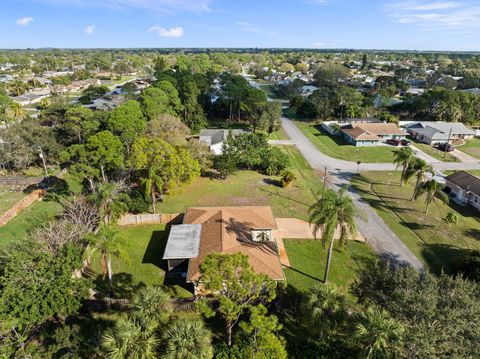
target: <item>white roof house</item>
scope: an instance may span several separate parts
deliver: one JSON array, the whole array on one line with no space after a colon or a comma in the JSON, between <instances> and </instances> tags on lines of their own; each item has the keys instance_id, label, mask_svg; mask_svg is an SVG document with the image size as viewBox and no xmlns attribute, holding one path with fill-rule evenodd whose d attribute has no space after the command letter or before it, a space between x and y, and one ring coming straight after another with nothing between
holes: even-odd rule
<instances>
[{"instance_id":1,"label":"white roof house","mask_svg":"<svg viewBox=\"0 0 480 359\"><path fill-rule=\"evenodd\" d=\"M227 140L229 134L235 137L246 132L241 129L231 129L233 130L225 129L206 129L200 131L199 142L205 145L209 146L210 150L216 155L222 154L223 143Z\"/></svg>"},{"instance_id":2,"label":"white roof house","mask_svg":"<svg viewBox=\"0 0 480 359\"><path fill-rule=\"evenodd\" d=\"M414 122L404 126L410 134L418 140L433 145L439 143L446 143L452 141L452 140L473 138L477 134L474 130L467 127L462 123L454 122L439 122L425 121L423 122Z\"/></svg>"}]
</instances>

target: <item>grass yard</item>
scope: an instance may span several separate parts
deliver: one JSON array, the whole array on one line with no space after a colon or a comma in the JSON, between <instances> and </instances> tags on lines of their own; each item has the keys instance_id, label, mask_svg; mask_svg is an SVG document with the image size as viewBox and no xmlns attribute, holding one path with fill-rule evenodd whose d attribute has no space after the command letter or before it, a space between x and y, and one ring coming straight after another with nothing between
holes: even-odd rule
<instances>
[{"instance_id":1,"label":"grass yard","mask_svg":"<svg viewBox=\"0 0 480 359\"><path fill-rule=\"evenodd\" d=\"M168 230L164 224L160 225L145 225L118 227L121 238L124 242L125 250L129 257L125 259L118 259L114 258L112 262L113 276L113 291L116 296L123 298L129 298L139 287L147 285L163 285L165 277L166 264L162 259L168 236ZM102 279L100 257L97 253L92 262L92 268L97 275L96 279L98 288L106 289L107 282ZM179 296L191 296L191 293L177 285L171 287L174 295Z\"/></svg>"},{"instance_id":2,"label":"grass yard","mask_svg":"<svg viewBox=\"0 0 480 359\"><path fill-rule=\"evenodd\" d=\"M277 131L272 132L268 137L269 140L286 140L290 138L288 136L282 127L279 127L281 128Z\"/></svg>"},{"instance_id":3,"label":"grass yard","mask_svg":"<svg viewBox=\"0 0 480 359\"><path fill-rule=\"evenodd\" d=\"M364 199L368 201L391 229L396 233L415 255L433 271L438 273L443 269L449 273L457 262L462 259L469 250L480 249L480 220L478 212L471 208L460 206L452 202L448 205L439 201L431 204L428 214L424 213L425 206L423 198L410 202L413 190L413 184L407 184L403 188L399 186L399 173L375 172L365 172L352 181L352 185L357 189ZM453 224L450 229L442 220L450 211L459 215L458 224Z\"/></svg>"},{"instance_id":4,"label":"grass yard","mask_svg":"<svg viewBox=\"0 0 480 359\"><path fill-rule=\"evenodd\" d=\"M331 136L320 130L319 125L311 122L295 121L297 126L310 140L320 151L328 156L348 161L355 161L359 160L364 163L391 163L393 160L393 154L397 149L391 146L357 147L350 145L340 137Z\"/></svg>"},{"instance_id":5,"label":"grass yard","mask_svg":"<svg viewBox=\"0 0 480 359\"><path fill-rule=\"evenodd\" d=\"M465 152L465 153L478 159L480 159L480 139L478 138L475 138L465 141L465 144L462 145L457 147L459 151Z\"/></svg>"},{"instance_id":6,"label":"grass yard","mask_svg":"<svg viewBox=\"0 0 480 359\"><path fill-rule=\"evenodd\" d=\"M42 225L55 217L61 210L61 205L56 202L50 201L37 201L14 218L4 226L0 228L0 248L4 247L8 244L25 238L28 233L34 228Z\"/></svg>"},{"instance_id":7,"label":"grass yard","mask_svg":"<svg viewBox=\"0 0 480 359\"><path fill-rule=\"evenodd\" d=\"M304 292L313 286L319 283L323 283L327 254L327 250L323 248L320 240L306 239L284 239L286 250L292 267L285 270L288 285L300 292ZM376 257L368 245L355 241L350 241L343 252L336 249L334 251L329 274L329 282L334 283L344 295L348 295L348 288L350 284L356 277L357 270Z\"/></svg>"},{"instance_id":8,"label":"grass yard","mask_svg":"<svg viewBox=\"0 0 480 359\"><path fill-rule=\"evenodd\" d=\"M4 213L9 209L16 203L26 196L23 192L16 192L0 191L0 215Z\"/></svg>"},{"instance_id":9,"label":"grass yard","mask_svg":"<svg viewBox=\"0 0 480 359\"><path fill-rule=\"evenodd\" d=\"M315 196L321 189L321 179L307 163L296 148L289 146L283 146L291 157L292 167L298 178L289 188L281 188L278 184L279 177L269 177L253 171L240 171L224 180L201 177L185 187L178 193L166 196L163 203L159 204L158 209L166 213L182 213L187 207L198 206L235 206L258 205L271 205L275 216L280 217L292 217L307 219L309 206L315 201Z\"/></svg>"},{"instance_id":10,"label":"grass yard","mask_svg":"<svg viewBox=\"0 0 480 359\"><path fill-rule=\"evenodd\" d=\"M427 144L418 142L413 140L410 136L408 139L412 142L414 146L428 155L434 158L443 162L454 162L458 161L456 157L449 153L448 152L446 153L435 148Z\"/></svg>"}]
</instances>

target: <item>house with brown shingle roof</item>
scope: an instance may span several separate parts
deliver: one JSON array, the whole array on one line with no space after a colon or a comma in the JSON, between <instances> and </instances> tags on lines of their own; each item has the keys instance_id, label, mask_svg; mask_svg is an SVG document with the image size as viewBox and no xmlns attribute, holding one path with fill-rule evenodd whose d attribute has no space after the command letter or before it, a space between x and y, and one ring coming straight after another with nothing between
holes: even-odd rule
<instances>
[{"instance_id":1,"label":"house with brown shingle roof","mask_svg":"<svg viewBox=\"0 0 480 359\"><path fill-rule=\"evenodd\" d=\"M394 123L375 123L353 122L351 124L341 128L341 133L345 140L352 145L357 146L374 146L389 139L396 139L400 140L405 138L407 134L403 131Z\"/></svg>"},{"instance_id":2,"label":"house with brown shingle roof","mask_svg":"<svg viewBox=\"0 0 480 359\"><path fill-rule=\"evenodd\" d=\"M231 254L236 253L242 253L248 256L250 264L254 271L265 274L277 281L283 281L285 277L280 261L276 242L272 235L272 231L278 228L270 206L243 206L241 207L198 207L188 208L184 214L183 225L172 225L163 258L167 260L169 270L176 270L183 271L188 283L192 283L196 286L200 280L200 266L208 254L215 253Z\"/></svg>"}]
</instances>

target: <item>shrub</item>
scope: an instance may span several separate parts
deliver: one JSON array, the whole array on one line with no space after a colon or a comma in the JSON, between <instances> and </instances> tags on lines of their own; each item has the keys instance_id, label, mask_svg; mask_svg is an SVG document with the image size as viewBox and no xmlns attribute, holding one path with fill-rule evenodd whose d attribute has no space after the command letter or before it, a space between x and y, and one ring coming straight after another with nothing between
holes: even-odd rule
<instances>
[{"instance_id":1,"label":"shrub","mask_svg":"<svg viewBox=\"0 0 480 359\"><path fill-rule=\"evenodd\" d=\"M282 171L281 176L281 182L283 187L288 187L291 183L297 179L297 178L294 172L289 169L286 169Z\"/></svg>"},{"instance_id":2,"label":"shrub","mask_svg":"<svg viewBox=\"0 0 480 359\"><path fill-rule=\"evenodd\" d=\"M288 155L278 147L271 147L263 154L262 169L268 176L275 175L279 175L282 171L286 169L290 163Z\"/></svg>"}]
</instances>

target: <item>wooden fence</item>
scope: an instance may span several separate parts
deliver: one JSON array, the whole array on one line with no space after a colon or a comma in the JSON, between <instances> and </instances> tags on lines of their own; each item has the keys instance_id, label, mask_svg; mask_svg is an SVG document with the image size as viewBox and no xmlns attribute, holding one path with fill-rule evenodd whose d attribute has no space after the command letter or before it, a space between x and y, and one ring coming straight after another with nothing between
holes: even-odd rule
<instances>
[{"instance_id":1,"label":"wooden fence","mask_svg":"<svg viewBox=\"0 0 480 359\"><path fill-rule=\"evenodd\" d=\"M117 224L123 226L135 225L150 224L178 224L182 222L183 217L183 213L161 213L157 214L128 214L124 215L118 220Z\"/></svg>"}]
</instances>

